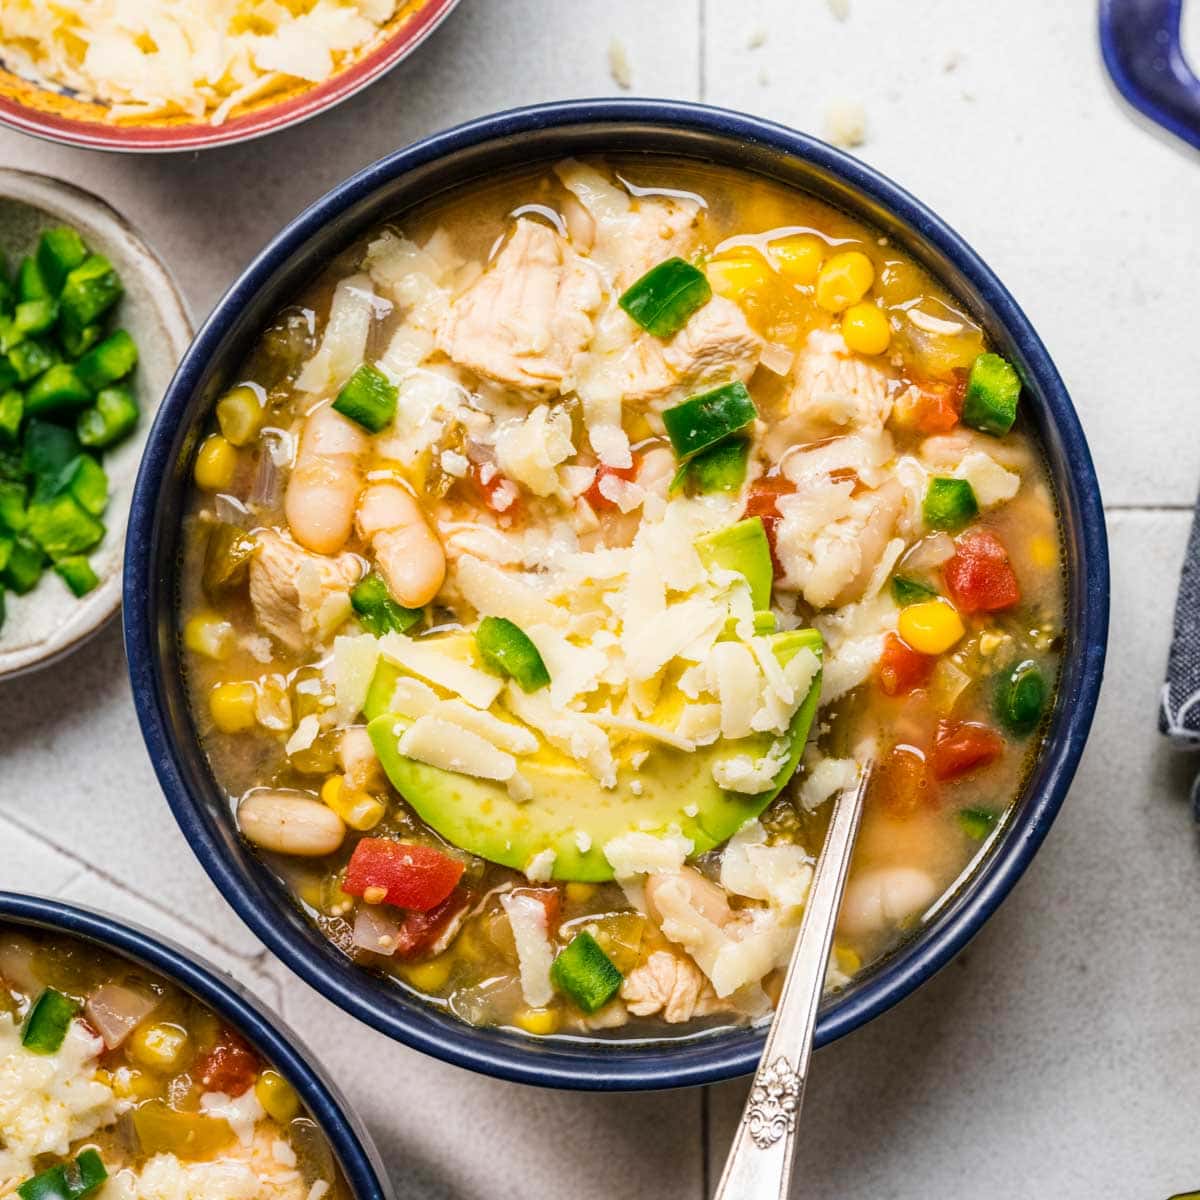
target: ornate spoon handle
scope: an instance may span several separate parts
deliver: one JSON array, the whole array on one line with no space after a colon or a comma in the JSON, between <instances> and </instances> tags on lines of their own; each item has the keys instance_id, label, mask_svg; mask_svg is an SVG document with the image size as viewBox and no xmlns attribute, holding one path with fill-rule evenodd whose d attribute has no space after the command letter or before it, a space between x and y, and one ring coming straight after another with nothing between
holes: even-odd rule
<instances>
[{"instance_id":1,"label":"ornate spoon handle","mask_svg":"<svg viewBox=\"0 0 1200 1200\"><path fill-rule=\"evenodd\" d=\"M870 764L866 765L856 786L837 797L825 845L816 867L801 926L778 1005L735 1139L713 1200L787 1200L794 1158L796 1126L803 1098L819 1005L822 997L832 939L870 775Z\"/></svg>"}]
</instances>

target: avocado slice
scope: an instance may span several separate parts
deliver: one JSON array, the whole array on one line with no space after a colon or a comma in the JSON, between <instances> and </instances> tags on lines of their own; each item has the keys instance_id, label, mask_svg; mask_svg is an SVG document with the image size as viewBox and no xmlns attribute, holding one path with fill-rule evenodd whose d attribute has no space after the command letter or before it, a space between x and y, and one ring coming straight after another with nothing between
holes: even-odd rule
<instances>
[{"instance_id":1,"label":"avocado slice","mask_svg":"<svg viewBox=\"0 0 1200 1200\"><path fill-rule=\"evenodd\" d=\"M769 610L773 577L773 569L769 544L761 517L753 517L697 538L694 544L703 564L708 568L717 567L741 573L749 583L754 609Z\"/></svg>"},{"instance_id":2,"label":"avocado slice","mask_svg":"<svg viewBox=\"0 0 1200 1200\"><path fill-rule=\"evenodd\" d=\"M662 834L674 825L694 843L696 855L723 843L747 821L759 815L792 777L802 755L820 698L821 678L819 673L789 726L790 753L770 790L752 796L724 790L712 779L712 765L721 758L747 752L757 759L767 753L773 739L768 733L717 743L690 753L656 744L639 770L620 764L616 789L606 789L570 759L548 750L521 760L521 771L533 787L533 798L521 804L511 799L504 785L421 764L398 753L398 735L408 723L407 718L386 712L369 720L368 732L389 780L424 820L451 843L491 861L520 870L541 852L551 848L556 854L552 875L557 880L600 882L614 877L602 847L613 838L635 830ZM821 654L823 640L815 630L803 629L774 635L771 646L784 664L802 647ZM389 697L394 685L378 678L380 696ZM641 782L641 795L634 795L629 785L635 779ZM580 850L578 836L581 832L588 849Z\"/></svg>"}]
</instances>

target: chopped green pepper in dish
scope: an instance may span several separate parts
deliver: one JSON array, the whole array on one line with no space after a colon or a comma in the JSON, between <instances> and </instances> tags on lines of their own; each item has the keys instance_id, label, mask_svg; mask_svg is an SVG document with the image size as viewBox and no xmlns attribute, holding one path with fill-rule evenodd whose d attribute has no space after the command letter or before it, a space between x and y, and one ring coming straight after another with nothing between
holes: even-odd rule
<instances>
[{"instance_id":1,"label":"chopped green pepper in dish","mask_svg":"<svg viewBox=\"0 0 1200 1200\"><path fill-rule=\"evenodd\" d=\"M502 675L513 678L524 692L531 693L551 683L549 673L537 648L529 637L513 622L505 618L490 616L481 621L475 633L476 645L485 664Z\"/></svg>"},{"instance_id":2,"label":"chopped green pepper in dish","mask_svg":"<svg viewBox=\"0 0 1200 1200\"><path fill-rule=\"evenodd\" d=\"M550 971L552 983L586 1013L594 1013L611 999L621 987L624 977L596 940L588 932L582 931L555 958Z\"/></svg>"},{"instance_id":3,"label":"chopped green pepper in dish","mask_svg":"<svg viewBox=\"0 0 1200 1200\"><path fill-rule=\"evenodd\" d=\"M404 607L393 599L382 577L373 572L360 581L350 592L351 604L363 628L375 636L381 636L388 632L405 632L420 620L423 610Z\"/></svg>"},{"instance_id":4,"label":"chopped green pepper in dish","mask_svg":"<svg viewBox=\"0 0 1200 1200\"><path fill-rule=\"evenodd\" d=\"M36 1053L51 1054L59 1051L72 1020L79 1011L80 1005L74 1000L52 988L46 988L31 1007L22 1035L22 1046Z\"/></svg>"},{"instance_id":5,"label":"chopped green pepper in dish","mask_svg":"<svg viewBox=\"0 0 1200 1200\"><path fill-rule=\"evenodd\" d=\"M935 598L938 594L935 589L919 581L906 576L896 575L891 582L891 590L893 598L901 608Z\"/></svg>"},{"instance_id":6,"label":"chopped green pepper in dish","mask_svg":"<svg viewBox=\"0 0 1200 1200\"><path fill-rule=\"evenodd\" d=\"M1027 660L1020 663L999 681L996 694L996 710L1001 722L1007 730L1015 734L1026 735L1036 728L1041 719L1048 690L1042 673L1035 662Z\"/></svg>"},{"instance_id":7,"label":"chopped green pepper in dish","mask_svg":"<svg viewBox=\"0 0 1200 1200\"><path fill-rule=\"evenodd\" d=\"M140 414L128 381L138 362L137 344L126 330L110 328L110 316L124 289L109 260L91 251L78 231L62 225L43 231L34 253L23 257L13 277L0 260L0 478L5 486L0 498L0 587L21 594L31 590L49 564L76 596L91 590L99 581L83 555L104 536L101 516L108 502L108 481L99 456L133 430Z\"/></svg>"},{"instance_id":8,"label":"chopped green pepper in dish","mask_svg":"<svg viewBox=\"0 0 1200 1200\"><path fill-rule=\"evenodd\" d=\"M738 380L689 398L680 404L665 410L662 415L666 430L677 458L683 463L742 430L757 417L757 410L745 385Z\"/></svg>"},{"instance_id":9,"label":"chopped green pepper in dish","mask_svg":"<svg viewBox=\"0 0 1200 1200\"><path fill-rule=\"evenodd\" d=\"M364 362L356 370L339 393L333 404L334 409L373 433L379 433L392 422L396 410L398 390L382 371L370 364Z\"/></svg>"},{"instance_id":10,"label":"chopped green pepper in dish","mask_svg":"<svg viewBox=\"0 0 1200 1200\"><path fill-rule=\"evenodd\" d=\"M979 513L978 503L970 483L962 479L941 476L930 479L923 507L923 514L926 525L931 529L952 532L962 528Z\"/></svg>"},{"instance_id":11,"label":"chopped green pepper in dish","mask_svg":"<svg viewBox=\"0 0 1200 1200\"><path fill-rule=\"evenodd\" d=\"M1021 385L1020 379L1012 365L1000 356L992 353L984 353L977 357L971 367L963 406L963 420L965 424L994 436L1003 436L1011 430L1016 418Z\"/></svg>"},{"instance_id":12,"label":"chopped green pepper in dish","mask_svg":"<svg viewBox=\"0 0 1200 1200\"><path fill-rule=\"evenodd\" d=\"M701 270L679 257L672 257L654 266L630 286L619 298L619 306L638 324L656 337L667 338L678 332L694 312L708 302L712 294L708 280Z\"/></svg>"},{"instance_id":13,"label":"chopped green pepper in dish","mask_svg":"<svg viewBox=\"0 0 1200 1200\"><path fill-rule=\"evenodd\" d=\"M73 1162L56 1165L22 1183L17 1189L17 1194L24 1200L80 1200L94 1192L108 1179L108 1173L96 1148L89 1147L81 1152Z\"/></svg>"}]
</instances>

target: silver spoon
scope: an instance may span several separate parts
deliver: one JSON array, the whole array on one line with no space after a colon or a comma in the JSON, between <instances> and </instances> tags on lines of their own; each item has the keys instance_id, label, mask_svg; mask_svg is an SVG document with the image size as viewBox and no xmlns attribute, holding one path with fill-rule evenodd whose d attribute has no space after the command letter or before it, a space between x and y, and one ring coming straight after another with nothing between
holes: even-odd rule
<instances>
[{"instance_id":1,"label":"silver spoon","mask_svg":"<svg viewBox=\"0 0 1200 1200\"><path fill-rule=\"evenodd\" d=\"M796 1147L796 1128L807 1078L816 1023L837 918L871 772L871 762L866 763L856 786L841 793L836 800L827 838L815 870L799 932L780 997L743 1115L713 1200L787 1200Z\"/></svg>"}]
</instances>

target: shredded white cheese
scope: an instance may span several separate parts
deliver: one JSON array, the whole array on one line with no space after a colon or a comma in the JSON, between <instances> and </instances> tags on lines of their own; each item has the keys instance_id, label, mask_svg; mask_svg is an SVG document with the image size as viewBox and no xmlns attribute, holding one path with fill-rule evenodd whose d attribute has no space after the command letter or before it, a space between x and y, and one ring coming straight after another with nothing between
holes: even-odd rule
<instances>
[{"instance_id":1,"label":"shredded white cheese","mask_svg":"<svg viewBox=\"0 0 1200 1200\"><path fill-rule=\"evenodd\" d=\"M360 48L370 41L395 12L397 0L315 0L298 6L259 0L72 0L52 4L39 0L6 0L0 6L0 42L4 43L6 66L40 83L72 89L83 97L110 105L110 119L140 119L181 114L219 124L240 105L300 81L316 83L328 78Z\"/></svg>"}]
</instances>

